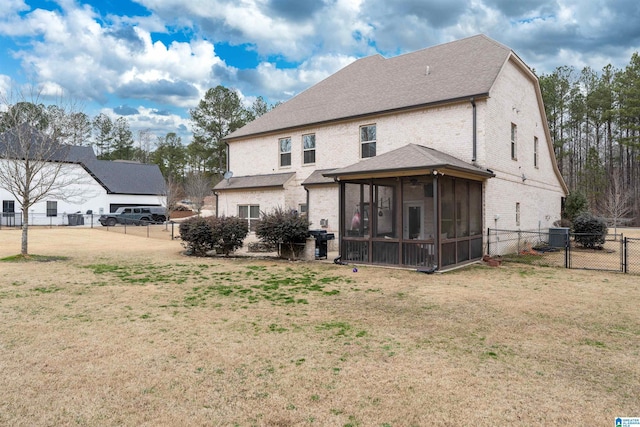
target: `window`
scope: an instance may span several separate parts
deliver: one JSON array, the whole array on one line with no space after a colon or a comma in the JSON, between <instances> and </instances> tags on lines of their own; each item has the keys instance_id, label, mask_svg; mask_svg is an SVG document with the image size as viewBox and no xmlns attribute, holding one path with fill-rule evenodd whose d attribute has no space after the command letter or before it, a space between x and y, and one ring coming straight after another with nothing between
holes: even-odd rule
<instances>
[{"instance_id":1,"label":"window","mask_svg":"<svg viewBox=\"0 0 640 427\"><path fill-rule=\"evenodd\" d=\"M315 134L302 135L303 145L303 160L304 164L310 164L315 163L315 154L316 141Z\"/></svg>"},{"instance_id":2,"label":"window","mask_svg":"<svg viewBox=\"0 0 640 427\"><path fill-rule=\"evenodd\" d=\"M15 213L15 201L11 200L3 200L3 207L2 212L5 213L11 213L11 214Z\"/></svg>"},{"instance_id":3,"label":"window","mask_svg":"<svg viewBox=\"0 0 640 427\"><path fill-rule=\"evenodd\" d=\"M280 138L279 141L280 165L282 167L291 166L291 138Z\"/></svg>"},{"instance_id":4,"label":"window","mask_svg":"<svg viewBox=\"0 0 640 427\"><path fill-rule=\"evenodd\" d=\"M306 215L307 213L307 205L305 204L299 204L299 209L298 211L300 215Z\"/></svg>"},{"instance_id":5,"label":"window","mask_svg":"<svg viewBox=\"0 0 640 427\"><path fill-rule=\"evenodd\" d=\"M238 217L244 219L248 220L249 231L255 231L256 224L260 217L260 209L259 205L238 205Z\"/></svg>"},{"instance_id":6,"label":"window","mask_svg":"<svg viewBox=\"0 0 640 427\"><path fill-rule=\"evenodd\" d=\"M57 201L47 201L47 209L46 216L49 217L56 217L57 215Z\"/></svg>"},{"instance_id":7,"label":"window","mask_svg":"<svg viewBox=\"0 0 640 427\"><path fill-rule=\"evenodd\" d=\"M514 160L518 159L517 158L517 127L516 125L512 123L511 126L511 158Z\"/></svg>"},{"instance_id":8,"label":"window","mask_svg":"<svg viewBox=\"0 0 640 427\"><path fill-rule=\"evenodd\" d=\"M516 204L516 226L520 226L520 204L518 201Z\"/></svg>"},{"instance_id":9,"label":"window","mask_svg":"<svg viewBox=\"0 0 640 427\"><path fill-rule=\"evenodd\" d=\"M537 168L538 168L539 165L538 162L538 139L537 137L534 137L534 167Z\"/></svg>"},{"instance_id":10,"label":"window","mask_svg":"<svg viewBox=\"0 0 640 427\"><path fill-rule=\"evenodd\" d=\"M376 156L376 124L372 125L368 125L360 127L361 158L365 158L372 157Z\"/></svg>"}]
</instances>

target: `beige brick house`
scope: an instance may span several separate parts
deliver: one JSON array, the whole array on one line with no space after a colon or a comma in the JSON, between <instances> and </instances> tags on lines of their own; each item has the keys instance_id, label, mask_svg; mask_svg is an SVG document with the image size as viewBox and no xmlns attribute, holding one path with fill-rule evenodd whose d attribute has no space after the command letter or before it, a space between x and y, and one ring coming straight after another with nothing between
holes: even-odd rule
<instances>
[{"instance_id":1,"label":"beige brick house","mask_svg":"<svg viewBox=\"0 0 640 427\"><path fill-rule=\"evenodd\" d=\"M345 261L417 267L445 268L481 258L485 250L486 230L490 228L533 230L548 229L560 216L562 200L568 191L556 164L537 77L512 50L483 35L479 35L388 59L378 55L360 59L228 136L229 169L234 176L215 186L219 214L239 215L253 222L261 211L268 211L277 206L307 213L314 227L336 233L339 252Z\"/></svg>"}]
</instances>

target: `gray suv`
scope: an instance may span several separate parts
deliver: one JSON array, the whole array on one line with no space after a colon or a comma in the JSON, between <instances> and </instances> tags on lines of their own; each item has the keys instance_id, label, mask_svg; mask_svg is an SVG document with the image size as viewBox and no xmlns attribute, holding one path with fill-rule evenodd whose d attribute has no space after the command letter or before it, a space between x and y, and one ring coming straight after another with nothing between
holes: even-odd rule
<instances>
[{"instance_id":1,"label":"gray suv","mask_svg":"<svg viewBox=\"0 0 640 427\"><path fill-rule=\"evenodd\" d=\"M145 225L151 223L161 223L166 221L166 208L159 206L139 206L137 207L121 207L112 213L101 215L98 221L104 226L114 226L117 224L122 224Z\"/></svg>"}]
</instances>

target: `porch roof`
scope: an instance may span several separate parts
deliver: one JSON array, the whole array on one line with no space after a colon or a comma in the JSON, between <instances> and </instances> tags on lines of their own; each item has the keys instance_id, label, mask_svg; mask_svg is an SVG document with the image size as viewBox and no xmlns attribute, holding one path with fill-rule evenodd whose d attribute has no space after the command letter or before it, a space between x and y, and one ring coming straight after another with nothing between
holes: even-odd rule
<instances>
[{"instance_id":1,"label":"porch roof","mask_svg":"<svg viewBox=\"0 0 640 427\"><path fill-rule=\"evenodd\" d=\"M373 157L364 159L354 164L324 173L324 177L335 177L339 179L353 179L375 177L384 177L407 176L422 173L431 173L436 170L441 173L445 173L456 176L471 177L478 179L483 179L495 176L492 171L480 168L450 155L431 148L415 144L409 144L395 150Z\"/></svg>"},{"instance_id":2,"label":"porch roof","mask_svg":"<svg viewBox=\"0 0 640 427\"><path fill-rule=\"evenodd\" d=\"M228 180L223 180L214 187L214 191L239 190L255 188L276 187L282 187L295 175L294 171L289 173L285 173L261 175L243 176L233 177Z\"/></svg>"},{"instance_id":3,"label":"porch roof","mask_svg":"<svg viewBox=\"0 0 640 427\"><path fill-rule=\"evenodd\" d=\"M330 173L336 169L324 169L322 170L316 170L306 179L302 183L303 186L316 185L331 184L335 184L335 179L325 176L325 174Z\"/></svg>"}]
</instances>

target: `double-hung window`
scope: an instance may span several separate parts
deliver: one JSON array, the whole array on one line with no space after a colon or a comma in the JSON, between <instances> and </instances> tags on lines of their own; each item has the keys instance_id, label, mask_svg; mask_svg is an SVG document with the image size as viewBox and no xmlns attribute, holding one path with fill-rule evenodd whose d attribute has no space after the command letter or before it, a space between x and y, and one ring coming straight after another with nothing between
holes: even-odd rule
<instances>
[{"instance_id":1,"label":"double-hung window","mask_svg":"<svg viewBox=\"0 0 640 427\"><path fill-rule=\"evenodd\" d=\"M56 217L57 215L57 201L47 201L47 207L46 216L49 217Z\"/></svg>"},{"instance_id":2,"label":"double-hung window","mask_svg":"<svg viewBox=\"0 0 640 427\"><path fill-rule=\"evenodd\" d=\"M372 157L376 156L376 124L361 126L360 129L361 158L365 158Z\"/></svg>"},{"instance_id":3,"label":"double-hung window","mask_svg":"<svg viewBox=\"0 0 640 427\"><path fill-rule=\"evenodd\" d=\"M238 205L238 217L247 220L249 229L251 231L255 231L255 229L257 222L260 218L260 209L259 205Z\"/></svg>"},{"instance_id":4,"label":"double-hung window","mask_svg":"<svg viewBox=\"0 0 640 427\"><path fill-rule=\"evenodd\" d=\"M315 134L308 134L302 136L303 146L303 164L311 164L315 163L316 155L315 149L316 147L316 139Z\"/></svg>"},{"instance_id":5,"label":"double-hung window","mask_svg":"<svg viewBox=\"0 0 640 427\"><path fill-rule=\"evenodd\" d=\"M279 139L279 143L280 167L286 167L291 166L291 152L292 146L290 137L284 138Z\"/></svg>"}]
</instances>

